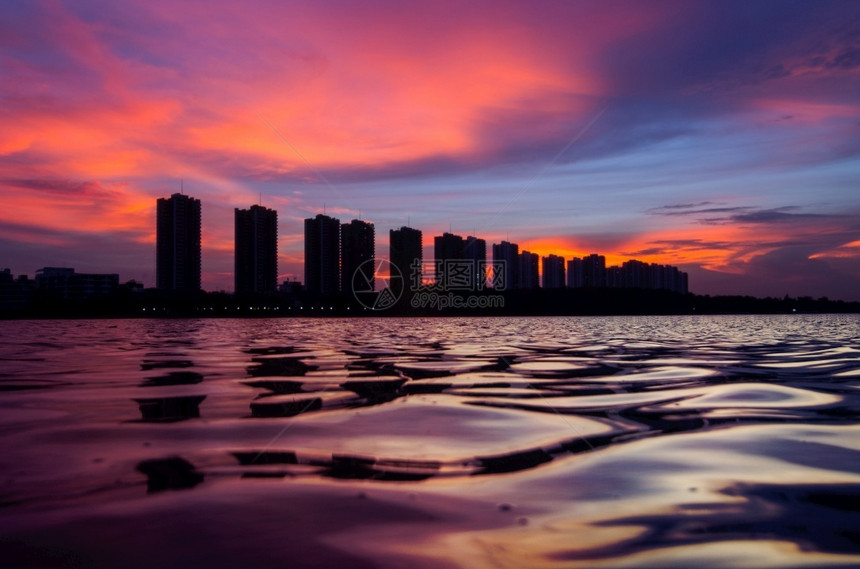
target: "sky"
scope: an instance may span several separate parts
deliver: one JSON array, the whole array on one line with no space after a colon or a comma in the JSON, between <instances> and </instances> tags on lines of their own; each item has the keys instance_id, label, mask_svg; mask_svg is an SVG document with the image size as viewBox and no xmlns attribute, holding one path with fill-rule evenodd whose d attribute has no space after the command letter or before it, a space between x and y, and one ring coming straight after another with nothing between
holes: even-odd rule
<instances>
[{"instance_id":1,"label":"sky","mask_svg":"<svg viewBox=\"0 0 860 569\"><path fill-rule=\"evenodd\" d=\"M5 0L0 7L0 267L31 276L43 266L73 267L80 272L109 272L155 286L155 199L181 191L203 201L203 289L233 290L233 209L260 203L279 212L279 278L303 279L303 219L324 212L346 222L356 217L375 223L377 257L388 256L388 230L406 225L423 230L427 258L432 256L432 237L445 231L479 236L491 244L506 239L540 255L605 255L610 266L631 258L679 266L690 274L690 291L701 294L791 295L860 301L860 1L573 1L517 2L283 1Z\"/></svg>"}]
</instances>

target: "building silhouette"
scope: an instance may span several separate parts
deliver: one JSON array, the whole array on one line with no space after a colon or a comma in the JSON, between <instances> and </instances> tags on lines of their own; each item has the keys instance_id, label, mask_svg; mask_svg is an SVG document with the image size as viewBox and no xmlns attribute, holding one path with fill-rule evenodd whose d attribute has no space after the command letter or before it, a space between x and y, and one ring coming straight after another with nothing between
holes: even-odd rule
<instances>
[{"instance_id":1,"label":"building silhouette","mask_svg":"<svg viewBox=\"0 0 860 569\"><path fill-rule=\"evenodd\" d=\"M688 274L673 266L648 263L634 259L626 261L619 267L611 267L607 272L607 285L617 288L631 288L665 290L684 294L688 294Z\"/></svg>"},{"instance_id":2,"label":"building silhouette","mask_svg":"<svg viewBox=\"0 0 860 569\"><path fill-rule=\"evenodd\" d=\"M550 289L561 288L565 288L565 261L563 257L551 254L542 258L542 281L543 288Z\"/></svg>"},{"instance_id":3,"label":"building silhouette","mask_svg":"<svg viewBox=\"0 0 860 569\"><path fill-rule=\"evenodd\" d=\"M12 274L10 268L5 268L0 273L0 312L22 310L28 306L32 298L35 287L35 283L29 280L26 275L19 275L16 279Z\"/></svg>"},{"instance_id":4,"label":"building silhouette","mask_svg":"<svg viewBox=\"0 0 860 569\"><path fill-rule=\"evenodd\" d=\"M436 284L446 287L453 283L450 277L452 273L459 271L461 262L465 256L464 248L466 243L461 236L446 232L441 236L435 236L434 242L435 280ZM468 287L474 280L474 274L467 276L465 286Z\"/></svg>"},{"instance_id":5,"label":"building silhouette","mask_svg":"<svg viewBox=\"0 0 860 569\"><path fill-rule=\"evenodd\" d=\"M45 267L36 271L35 278L35 283L37 290L44 292L55 298L68 301L80 301L110 294L116 292L119 286L119 274L111 274L76 273L74 268Z\"/></svg>"},{"instance_id":6,"label":"building silhouette","mask_svg":"<svg viewBox=\"0 0 860 569\"><path fill-rule=\"evenodd\" d=\"M626 261L620 266L606 267L606 277L605 286L611 288L666 290L683 294L688 294L688 274L673 266L648 263L634 259Z\"/></svg>"},{"instance_id":7,"label":"building silhouette","mask_svg":"<svg viewBox=\"0 0 860 569\"><path fill-rule=\"evenodd\" d=\"M596 254L591 254L583 259L583 282L585 287L591 287L598 288L606 286L606 265L604 256Z\"/></svg>"},{"instance_id":8,"label":"building silhouette","mask_svg":"<svg viewBox=\"0 0 860 569\"><path fill-rule=\"evenodd\" d=\"M446 232L434 238L434 283L452 290L480 290L486 288L491 275L490 287L499 290L549 288L617 288L663 290L684 294L689 290L688 274L675 267L631 259L619 266L607 267L605 257L595 253L565 262L563 257L552 254L542 258L507 241L492 245L493 264L487 263L487 241L471 235L466 238ZM375 290L375 265L370 263L360 272L366 261L375 261L375 229L372 223L356 220L341 225L338 219L320 214L305 220L304 289L312 296L336 297ZM197 292L201 291L201 201L186 195L179 193L157 200L156 255L156 289L168 291ZM240 296L277 293L278 243L277 211L255 204L246 210L235 208L235 292ZM32 293L53 288L60 295L89 296L88 290L117 288L117 275L69 275L70 269L46 267L38 277L42 285L16 282L7 271L0 275L0 283L5 304L17 306ZM405 289L417 290L430 275L423 257L422 231L408 227L390 230L390 257L392 265L397 267Z\"/></svg>"},{"instance_id":9,"label":"building silhouette","mask_svg":"<svg viewBox=\"0 0 860 569\"><path fill-rule=\"evenodd\" d=\"M169 198L161 198L157 200L157 222L156 285L158 289L178 291L195 292L201 290L201 201L177 192Z\"/></svg>"},{"instance_id":10,"label":"building silhouette","mask_svg":"<svg viewBox=\"0 0 860 569\"><path fill-rule=\"evenodd\" d=\"M595 254L582 258L574 258L567 262L568 269L567 282L567 286L571 288L601 288L610 286L607 279L607 270L604 256Z\"/></svg>"},{"instance_id":11,"label":"building silhouette","mask_svg":"<svg viewBox=\"0 0 860 569\"><path fill-rule=\"evenodd\" d=\"M584 271L582 258L575 257L567 262L567 288L584 288Z\"/></svg>"},{"instance_id":12,"label":"building silhouette","mask_svg":"<svg viewBox=\"0 0 860 569\"><path fill-rule=\"evenodd\" d=\"M434 258L437 260L460 260L464 258L464 254L465 240L460 236L446 232L441 236L434 237Z\"/></svg>"},{"instance_id":13,"label":"building silhouette","mask_svg":"<svg viewBox=\"0 0 860 569\"><path fill-rule=\"evenodd\" d=\"M305 239L305 285L308 292L315 295L330 296L337 295L340 291L340 220L322 214L318 214L315 218L304 219Z\"/></svg>"},{"instance_id":14,"label":"building silhouette","mask_svg":"<svg viewBox=\"0 0 860 569\"><path fill-rule=\"evenodd\" d=\"M254 205L246 210L235 208L235 267L234 271L235 291L237 295L274 294L277 290L278 234L277 211L258 205Z\"/></svg>"},{"instance_id":15,"label":"building silhouette","mask_svg":"<svg viewBox=\"0 0 860 569\"><path fill-rule=\"evenodd\" d=\"M400 272L407 289L415 290L422 285L422 272L421 268L423 256L422 231L404 226L398 230L390 229L390 251L389 255L390 261Z\"/></svg>"},{"instance_id":16,"label":"building silhouette","mask_svg":"<svg viewBox=\"0 0 860 569\"><path fill-rule=\"evenodd\" d=\"M476 289L480 290L486 287L486 283L487 249L485 240L472 236L467 236L464 245L464 259L472 261L472 269L474 272L474 284Z\"/></svg>"},{"instance_id":17,"label":"building silhouette","mask_svg":"<svg viewBox=\"0 0 860 569\"><path fill-rule=\"evenodd\" d=\"M527 289L534 289L539 287L539 256L535 253L524 250L519 254L519 268L520 288Z\"/></svg>"},{"instance_id":18,"label":"building silhouette","mask_svg":"<svg viewBox=\"0 0 860 569\"><path fill-rule=\"evenodd\" d=\"M494 268L502 271L502 276L501 281L494 277L494 283L501 283L504 289L511 290L520 288L519 269L519 248L517 244L506 241L502 241L501 243L492 245L492 252Z\"/></svg>"},{"instance_id":19,"label":"building silhouette","mask_svg":"<svg viewBox=\"0 0 860 569\"><path fill-rule=\"evenodd\" d=\"M366 292L375 290L375 229L373 224L362 220L354 219L350 223L341 225L341 291L346 295L352 295L356 292Z\"/></svg>"}]
</instances>

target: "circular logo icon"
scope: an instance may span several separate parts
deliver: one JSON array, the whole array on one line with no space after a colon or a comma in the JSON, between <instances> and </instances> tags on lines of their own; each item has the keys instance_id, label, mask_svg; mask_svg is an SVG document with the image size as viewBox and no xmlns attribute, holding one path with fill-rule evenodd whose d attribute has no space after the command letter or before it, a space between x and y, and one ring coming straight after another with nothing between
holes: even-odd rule
<instances>
[{"instance_id":1,"label":"circular logo icon","mask_svg":"<svg viewBox=\"0 0 860 569\"><path fill-rule=\"evenodd\" d=\"M372 310L385 310L395 305L402 295L405 287L404 279L400 270L396 265L385 259L369 259L360 264L352 276L352 289L354 298L363 306ZM378 292L376 289L376 283L382 283L382 287Z\"/></svg>"}]
</instances>

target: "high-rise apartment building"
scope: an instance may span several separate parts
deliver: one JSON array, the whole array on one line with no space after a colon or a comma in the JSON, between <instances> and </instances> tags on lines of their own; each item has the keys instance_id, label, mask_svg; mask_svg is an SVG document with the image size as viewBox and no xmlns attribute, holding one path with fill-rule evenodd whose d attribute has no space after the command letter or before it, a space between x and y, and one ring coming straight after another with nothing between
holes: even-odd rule
<instances>
[{"instance_id":1,"label":"high-rise apartment building","mask_svg":"<svg viewBox=\"0 0 860 569\"><path fill-rule=\"evenodd\" d=\"M597 288L605 287L607 283L606 272L606 264L604 255L592 254L583 258L583 286Z\"/></svg>"},{"instance_id":2,"label":"high-rise apartment building","mask_svg":"<svg viewBox=\"0 0 860 569\"><path fill-rule=\"evenodd\" d=\"M563 257L551 254L542 258L542 269L543 289L565 288L565 261Z\"/></svg>"},{"instance_id":3,"label":"high-rise apartment building","mask_svg":"<svg viewBox=\"0 0 860 569\"><path fill-rule=\"evenodd\" d=\"M583 259L581 258L575 257L567 262L567 288L584 288L584 274Z\"/></svg>"},{"instance_id":4,"label":"high-rise apartment building","mask_svg":"<svg viewBox=\"0 0 860 569\"><path fill-rule=\"evenodd\" d=\"M199 291L201 287L201 201L189 196L177 193L168 198L157 199L157 220L156 285L158 289L191 292Z\"/></svg>"},{"instance_id":5,"label":"high-rise apartment building","mask_svg":"<svg viewBox=\"0 0 860 569\"><path fill-rule=\"evenodd\" d=\"M592 254L583 258L574 258L567 263L568 268L567 283L569 288L602 288L609 285L609 279L604 256L596 254ZM616 278L614 274L612 280Z\"/></svg>"},{"instance_id":6,"label":"high-rise apartment building","mask_svg":"<svg viewBox=\"0 0 860 569\"><path fill-rule=\"evenodd\" d=\"M465 244L464 239L460 236L446 232L441 236L434 237L434 257L437 261L442 260L462 260L464 257L464 248Z\"/></svg>"},{"instance_id":7,"label":"high-rise apartment building","mask_svg":"<svg viewBox=\"0 0 860 569\"><path fill-rule=\"evenodd\" d=\"M354 219L350 223L341 225L341 291L345 294L373 291L375 287L375 229L373 224L365 221Z\"/></svg>"},{"instance_id":8,"label":"high-rise apartment building","mask_svg":"<svg viewBox=\"0 0 860 569\"><path fill-rule=\"evenodd\" d=\"M464 243L464 258L470 260L473 268L475 288L480 290L485 288L487 275L486 273L487 259L486 240L472 236L468 236Z\"/></svg>"},{"instance_id":9,"label":"high-rise apartment building","mask_svg":"<svg viewBox=\"0 0 860 569\"><path fill-rule=\"evenodd\" d=\"M308 292L312 294L327 296L332 296L340 293L340 229L341 225L339 220L319 213L315 218L305 219L305 285Z\"/></svg>"},{"instance_id":10,"label":"high-rise apartment building","mask_svg":"<svg viewBox=\"0 0 860 569\"><path fill-rule=\"evenodd\" d=\"M493 282L503 284L504 289L509 290L520 288L519 269L519 248L517 244L503 241L499 244L493 244L492 249L494 271L499 269L502 273L502 279L493 278Z\"/></svg>"},{"instance_id":11,"label":"high-rise apartment building","mask_svg":"<svg viewBox=\"0 0 860 569\"><path fill-rule=\"evenodd\" d=\"M235 291L237 295L274 294L277 290L277 248L278 234L277 211L258 205L254 205L246 210L235 208Z\"/></svg>"},{"instance_id":12,"label":"high-rise apartment building","mask_svg":"<svg viewBox=\"0 0 860 569\"><path fill-rule=\"evenodd\" d=\"M474 273L467 273L465 280L461 278L453 278L461 276L460 270L464 268L461 264L464 258L464 252L465 240L460 236L446 232L441 236L435 236L434 241L434 258L436 266L435 280L437 285L469 288L474 281Z\"/></svg>"},{"instance_id":13,"label":"high-rise apartment building","mask_svg":"<svg viewBox=\"0 0 860 569\"><path fill-rule=\"evenodd\" d=\"M520 288L527 289L539 288L539 258L538 254L524 250L520 253L519 258Z\"/></svg>"},{"instance_id":14,"label":"high-rise apartment building","mask_svg":"<svg viewBox=\"0 0 860 569\"><path fill-rule=\"evenodd\" d=\"M398 230L390 229L390 261L400 272L405 284L405 290L417 289L422 283L421 266L423 259L422 231L404 226Z\"/></svg>"}]
</instances>

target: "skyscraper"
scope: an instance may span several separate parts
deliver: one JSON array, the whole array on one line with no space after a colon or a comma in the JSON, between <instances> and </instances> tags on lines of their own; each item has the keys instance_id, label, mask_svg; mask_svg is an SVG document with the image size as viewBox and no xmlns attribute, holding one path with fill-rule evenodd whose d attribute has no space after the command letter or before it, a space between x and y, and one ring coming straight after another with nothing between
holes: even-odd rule
<instances>
[{"instance_id":1,"label":"skyscraper","mask_svg":"<svg viewBox=\"0 0 860 569\"><path fill-rule=\"evenodd\" d=\"M157 240L156 263L156 285L158 289L191 292L199 291L201 287L201 201L185 195L176 193L169 198L161 198L157 200Z\"/></svg>"},{"instance_id":2,"label":"skyscraper","mask_svg":"<svg viewBox=\"0 0 860 569\"><path fill-rule=\"evenodd\" d=\"M417 289L422 284L421 264L423 259L422 238L422 231L405 226L397 230L390 230L390 263L400 270L405 286L405 290Z\"/></svg>"},{"instance_id":3,"label":"skyscraper","mask_svg":"<svg viewBox=\"0 0 860 569\"><path fill-rule=\"evenodd\" d=\"M464 258L472 261L472 265L474 273L475 288L479 290L483 289L486 285L486 264L487 260L486 249L486 240L472 236L468 236L464 244Z\"/></svg>"},{"instance_id":4,"label":"skyscraper","mask_svg":"<svg viewBox=\"0 0 860 569\"><path fill-rule=\"evenodd\" d=\"M648 288L649 280L649 263L634 259L623 262L622 267L624 283L624 288Z\"/></svg>"},{"instance_id":5,"label":"skyscraper","mask_svg":"<svg viewBox=\"0 0 860 569\"><path fill-rule=\"evenodd\" d=\"M583 259L576 257L568 261L567 266L567 284L568 288L584 288L584 274Z\"/></svg>"},{"instance_id":6,"label":"skyscraper","mask_svg":"<svg viewBox=\"0 0 860 569\"><path fill-rule=\"evenodd\" d=\"M375 256L375 229L373 224L365 221L354 219L350 223L341 225L341 292L352 295L355 291L364 292L373 291L375 287L375 268L374 264Z\"/></svg>"},{"instance_id":7,"label":"skyscraper","mask_svg":"<svg viewBox=\"0 0 860 569\"><path fill-rule=\"evenodd\" d=\"M465 244L464 239L460 236L446 232L441 236L434 237L434 256L436 260L460 260L464 258L464 248Z\"/></svg>"},{"instance_id":8,"label":"skyscraper","mask_svg":"<svg viewBox=\"0 0 860 569\"><path fill-rule=\"evenodd\" d=\"M600 288L606 286L606 272L605 257L597 254L592 254L583 258L583 286L588 287Z\"/></svg>"},{"instance_id":9,"label":"skyscraper","mask_svg":"<svg viewBox=\"0 0 860 569\"><path fill-rule=\"evenodd\" d=\"M568 272L567 279L568 287L573 288L601 288L607 286L608 282L604 255L592 254L583 258L574 258L568 262Z\"/></svg>"},{"instance_id":10,"label":"skyscraper","mask_svg":"<svg viewBox=\"0 0 860 569\"><path fill-rule=\"evenodd\" d=\"M237 295L246 295L275 293L277 289L277 240L278 234L277 211L253 204L248 210L235 209L235 291Z\"/></svg>"},{"instance_id":11,"label":"skyscraper","mask_svg":"<svg viewBox=\"0 0 860 569\"><path fill-rule=\"evenodd\" d=\"M466 280L455 284L452 275L459 274L460 264L464 258L464 239L460 236L446 232L441 236L435 236L434 241L434 259L436 267L435 281L437 285L446 286L456 286L469 288L474 280L474 273L466 274Z\"/></svg>"},{"instance_id":12,"label":"skyscraper","mask_svg":"<svg viewBox=\"0 0 860 569\"><path fill-rule=\"evenodd\" d=\"M539 258L538 254L524 250L520 253L519 258L520 288L527 289L531 289L538 288L539 284Z\"/></svg>"},{"instance_id":13,"label":"skyscraper","mask_svg":"<svg viewBox=\"0 0 860 569\"><path fill-rule=\"evenodd\" d=\"M565 261L563 257L551 254L542 258L542 268L543 288L549 289L556 288L565 288Z\"/></svg>"},{"instance_id":14,"label":"skyscraper","mask_svg":"<svg viewBox=\"0 0 860 569\"><path fill-rule=\"evenodd\" d=\"M517 244L503 241L499 244L493 244L492 249L494 269L498 268L503 274L501 282L504 286L504 289L510 290L520 288L519 269L519 249ZM499 282L499 279L494 279L495 282Z\"/></svg>"},{"instance_id":15,"label":"skyscraper","mask_svg":"<svg viewBox=\"0 0 860 569\"><path fill-rule=\"evenodd\" d=\"M319 213L316 217L305 219L305 285L308 292L319 295L332 296L340 292L340 220L320 214Z\"/></svg>"}]
</instances>

